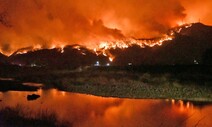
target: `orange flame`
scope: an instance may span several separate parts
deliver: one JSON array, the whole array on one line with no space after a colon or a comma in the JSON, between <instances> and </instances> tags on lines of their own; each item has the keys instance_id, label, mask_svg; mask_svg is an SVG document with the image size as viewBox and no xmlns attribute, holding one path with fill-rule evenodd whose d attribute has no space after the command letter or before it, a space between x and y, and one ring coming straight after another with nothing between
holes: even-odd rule
<instances>
[{"instance_id":1,"label":"orange flame","mask_svg":"<svg viewBox=\"0 0 212 127\"><path fill-rule=\"evenodd\" d=\"M171 35L164 35L164 37L154 40L156 39L149 40L145 39L141 40L137 39L132 39L132 38L125 40L109 41L100 42L100 43L97 48L94 48L93 51L97 54L95 55L99 55L101 54L108 57L108 59L112 62L115 58L116 57L112 55L109 51L110 49L114 49L118 48L123 49L129 48L131 46L136 45L141 47L142 48L148 47L161 46L164 42L168 41L173 40L174 37L173 34Z\"/></svg>"}]
</instances>

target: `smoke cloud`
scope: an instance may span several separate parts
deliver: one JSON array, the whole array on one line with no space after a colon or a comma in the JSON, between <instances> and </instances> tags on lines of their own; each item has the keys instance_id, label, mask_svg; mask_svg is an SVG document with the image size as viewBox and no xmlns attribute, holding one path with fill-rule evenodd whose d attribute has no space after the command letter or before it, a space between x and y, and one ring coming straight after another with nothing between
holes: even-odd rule
<instances>
[{"instance_id":1,"label":"smoke cloud","mask_svg":"<svg viewBox=\"0 0 212 127\"><path fill-rule=\"evenodd\" d=\"M138 38L149 37L157 37L164 33L171 27L176 26L179 21L186 20L188 19L193 21L191 13L197 17L199 16L198 13L194 13L192 9L195 8L197 12L202 13L202 11L198 11L203 3L198 0L194 2L190 0L186 1L180 0L125 0L68 0L64 1L58 0L16 0L0 0L0 51L8 54L13 52L18 49L26 47L41 45L43 48L55 45L81 44L90 47L96 47L100 41L110 41L121 40L130 37ZM199 17L206 23L212 23L212 20L207 20L207 16L211 12L206 8L210 8L211 4L210 0L205 0L205 9L203 17ZM212 19L212 17L208 18Z\"/></svg>"},{"instance_id":2,"label":"smoke cloud","mask_svg":"<svg viewBox=\"0 0 212 127\"><path fill-rule=\"evenodd\" d=\"M212 25L212 10L211 12L212 5L212 1L210 0L181 0L182 5L186 8L185 13L186 11L187 15L185 19L184 18L184 22L199 22L199 21L203 23L208 25Z\"/></svg>"}]
</instances>

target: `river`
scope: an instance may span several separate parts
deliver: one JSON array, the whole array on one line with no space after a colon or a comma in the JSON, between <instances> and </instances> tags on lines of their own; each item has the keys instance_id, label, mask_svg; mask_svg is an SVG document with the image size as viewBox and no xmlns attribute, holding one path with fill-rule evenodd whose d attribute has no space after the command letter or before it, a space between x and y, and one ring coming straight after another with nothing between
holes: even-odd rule
<instances>
[{"instance_id":1,"label":"river","mask_svg":"<svg viewBox=\"0 0 212 127\"><path fill-rule=\"evenodd\" d=\"M44 110L48 111L53 112L57 115L59 120L63 121L67 121L71 126L78 127L119 127L176 127L191 127L195 126L202 127L212 127L212 104L200 105L195 105L194 103L181 101L182 100L165 100L143 99L127 99L121 98L103 97L99 97L91 95L82 94L60 91L55 89L44 90L40 89L35 92L12 91L4 92L0 92L0 107L14 107L18 105L22 106L24 110L28 111L30 109L31 113L35 113ZM32 101L27 101L27 94L37 94L41 97Z\"/></svg>"}]
</instances>

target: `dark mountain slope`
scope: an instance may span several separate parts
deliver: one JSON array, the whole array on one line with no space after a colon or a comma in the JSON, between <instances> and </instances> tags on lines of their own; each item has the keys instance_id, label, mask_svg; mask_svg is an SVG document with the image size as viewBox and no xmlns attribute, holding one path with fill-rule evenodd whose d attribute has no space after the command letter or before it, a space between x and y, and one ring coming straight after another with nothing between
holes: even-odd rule
<instances>
[{"instance_id":1,"label":"dark mountain slope","mask_svg":"<svg viewBox=\"0 0 212 127\"><path fill-rule=\"evenodd\" d=\"M180 64L184 65L197 64L208 64L207 61L212 61L210 57L212 54L211 50L212 48L212 27L199 23L195 23L190 26L184 26L172 29L175 30L175 39L165 42L162 46L158 46L142 48L135 45L130 47L126 49L112 49L108 51L116 57L112 64L115 65L126 65L130 64L137 65L171 65ZM74 67L90 65L94 65L98 60L103 66L108 62L108 58L102 55L98 56L92 51L83 46L77 45L73 45L69 46L66 46L63 50L58 48L52 49L45 49L34 51L29 52L24 54L18 54L18 51L11 56L9 58L10 63L31 66L35 65L39 66L62 67Z\"/></svg>"}]
</instances>

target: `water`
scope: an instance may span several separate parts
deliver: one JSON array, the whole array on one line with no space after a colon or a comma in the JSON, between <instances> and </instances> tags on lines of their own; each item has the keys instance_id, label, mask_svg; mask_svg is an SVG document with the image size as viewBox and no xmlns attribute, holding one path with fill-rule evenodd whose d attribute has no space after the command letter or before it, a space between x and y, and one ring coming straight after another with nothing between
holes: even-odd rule
<instances>
[{"instance_id":1,"label":"water","mask_svg":"<svg viewBox=\"0 0 212 127\"><path fill-rule=\"evenodd\" d=\"M212 127L212 105L207 105L197 106L189 102L178 101L172 100L161 100L139 99L131 99L109 98L100 97L89 95L79 94L60 91L55 89L45 90L40 89L36 92L21 92L15 91L3 92L5 93L0 92L0 107L4 107L8 106L13 107L20 105L25 108L22 110L28 110L30 109L33 114L42 110L47 110L56 113L56 114L60 120L69 122L71 126L78 127L92 127L90 126L99 127L160 127L191 127L195 126L202 127ZM33 94L39 94L41 97L33 101L27 101L27 95L35 93Z\"/></svg>"}]
</instances>

